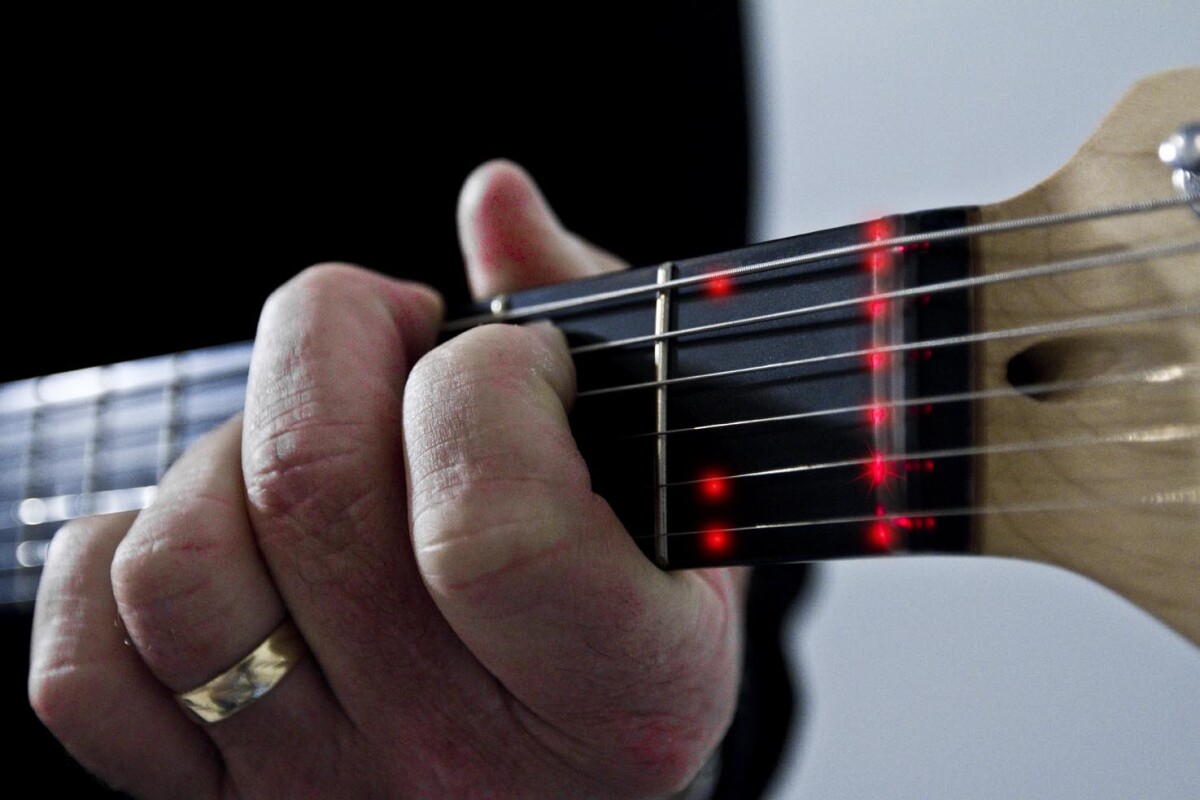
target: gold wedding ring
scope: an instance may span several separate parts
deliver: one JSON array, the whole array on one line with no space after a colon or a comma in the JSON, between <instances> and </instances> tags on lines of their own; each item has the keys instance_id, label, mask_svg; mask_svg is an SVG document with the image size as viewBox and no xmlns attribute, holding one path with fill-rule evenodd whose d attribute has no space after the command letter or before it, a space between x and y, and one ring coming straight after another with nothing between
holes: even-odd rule
<instances>
[{"instance_id":1,"label":"gold wedding ring","mask_svg":"<svg viewBox=\"0 0 1200 800\"><path fill-rule=\"evenodd\" d=\"M254 650L232 667L196 688L177 695L178 702L204 722L213 723L226 719L251 704L274 688L292 668L307 652L307 647L300 633L290 619L286 619Z\"/></svg>"}]
</instances>

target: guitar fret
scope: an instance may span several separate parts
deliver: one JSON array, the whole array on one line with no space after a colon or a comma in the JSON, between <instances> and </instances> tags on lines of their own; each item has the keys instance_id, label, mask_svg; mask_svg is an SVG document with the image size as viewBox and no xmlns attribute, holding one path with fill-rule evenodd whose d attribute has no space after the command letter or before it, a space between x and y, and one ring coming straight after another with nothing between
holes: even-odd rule
<instances>
[{"instance_id":1,"label":"guitar fret","mask_svg":"<svg viewBox=\"0 0 1200 800\"><path fill-rule=\"evenodd\" d=\"M124 511L139 510L149 504L155 496L156 487L151 485L82 493L40 497L29 497L10 503L6 515L28 528L68 521L90 515L113 513Z\"/></svg>"},{"instance_id":2,"label":"guitar fret","mask_svg":"<svg viewBox=\"0 0 1200 800\"><path fill-rule=\"evenodd\" d=\"M170 369L170 379L164 384L162 401L165 407L164 419L158 433L156 466L155 470L157 478L161 479L174 459L178 426L179 404L181 388L181 379L178 356L172 356L169 361Z\"/></svg>"},{"instance_id":3,"label":"guitar fret","mask_svg":"<svg viewBox=\"0 0 1200 800\"><path fill-rule=\"evenodd\" d=\"M670 327L672 289L666 288L657 292L655 310L655 332L654 357L655 379L658 383L655 400L655 429L658 434L655 446L655 469L656 483L654 525L655 531L655 556L660 565L665 566L669 563L668 542L668 522L667 439L662 433L668 429L667 408L667 396L668 386L665 382L669 377L669 339L662 336ZM658 268L656 278L658 284L668 284L673 277L674 265L668 261Z\"/></svg>"},{"instance_id":4,"label":"guitar fret","mask_svg":"<svg viewBox=\"0 0 1200 800\"><path fill-rule=\"evenodd\" d=\"M32 602L49 543L60 524L79 517L141 509L153 499L156 483L166 468L186 446L243 408L251 344L247 342L173 355L149 358L0 385L0 576L0 605Z\"/></svg>"},{"instance_id":5,"label":"guitar fret","mask_svg":"<svg viewBox=\"0 0 1200 800\"><path fill-rule=\"evenodd\" d=\"M84 448L82 465L81 494L91 494L95 489L95 483L97 463L97 451L100 445L101 431L101 419L105 405L106 394L101 393L89 404L90 412L88 416L90 424L90 431L84 442Z\"/></svg>"},{"instance_id":6,"label":"guitar fret","mask_svg":"<svg viewBox=\"0 0 1200 800\"><path fill-rule=\"evenodd\" d=\"M32 409L28 416L29 421L28 434L22 456L21 473L21 489L18 497L29 498L34 492L34 463L39 425L43 415L41 406ZM18 546L24 541L29 531L29 524L17 514L15 508L12 516L19 524L16 536L16 542Z\"/></svg>"}]
</instances>

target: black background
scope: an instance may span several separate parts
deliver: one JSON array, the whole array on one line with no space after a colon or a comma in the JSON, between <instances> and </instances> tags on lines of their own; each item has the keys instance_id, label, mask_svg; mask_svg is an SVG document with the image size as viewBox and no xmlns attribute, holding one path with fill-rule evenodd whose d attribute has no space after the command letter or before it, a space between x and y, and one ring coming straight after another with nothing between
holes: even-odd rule
<instances>
[{"instance_id":1,"label":"black background","mask_svg":"<svg viewBox=\"0 0 1200 800\"><path fill-rule=\"evenodd\" d=\"M310 263L339 259L436 284L454 305L466 299L454 229L455 198L463 178L481 161L502 155L528 166L567 225L638 265L712 252L742 244L746 235L747 142L743 63L736 3L642 2L630 12L493 12L421 10L399 20L327 14L277 16L63 17L22 22L9 30L23 53L8 85L6 189L9 213L0 332L5 342L0 381L252 337L259 308L270 290ZM0 612L0 720L19 745L4 748L3 762L46 790L89 796L96 784L68 761L29 711L25 693L29 614Z\"/></svg>"}]
</instances>

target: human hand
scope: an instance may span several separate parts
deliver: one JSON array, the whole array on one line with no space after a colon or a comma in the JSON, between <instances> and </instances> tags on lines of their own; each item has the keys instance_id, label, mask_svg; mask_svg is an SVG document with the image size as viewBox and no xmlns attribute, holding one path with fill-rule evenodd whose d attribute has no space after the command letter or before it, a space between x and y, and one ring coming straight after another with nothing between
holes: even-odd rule
<instances>
[{"instance_id":1,"label":"human hand","mask_svg":"<svg viewBox=\"0 0 1200 800\"><path fill-rule=\"evenodd\" d=\"M433 348L442 308L433 291L346 266L310 269L277 291L265 307L253 357L245 414L215 431L182 456L164 478L154 504L137 516L115 515L73 522L57 534L44 571L35 613L30 692L35 711L78 759L110 784L141 797L635 798L665 794L685 786L717 744L732 714L741 654L742 574L731 569L664 574L646 560L591 485L565 419L575 391L573 368L561 335L549 327L484 326ZM471 288L480 297L618 268L620 263L561 229L521 171L495 162L474 173L461 194L459 221ZM236 662L290 616L311 652L268 694L226 720L201 725L185 715L173 696L202 684Z\"/></svg>"}]
</instances>

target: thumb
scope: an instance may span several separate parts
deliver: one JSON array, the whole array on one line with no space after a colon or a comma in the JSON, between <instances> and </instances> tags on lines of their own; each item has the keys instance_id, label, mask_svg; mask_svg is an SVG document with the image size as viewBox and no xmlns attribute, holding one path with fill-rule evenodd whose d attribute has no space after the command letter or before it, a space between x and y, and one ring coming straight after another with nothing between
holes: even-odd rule
<instances>
[{"instance_id":1,"label":"thumb","mask_svg":"<svg viewBox=\"0 0 1200 800\"><path fill-rule=\"evenodd\" d=\"M684 781L700 766L727 726L738 679L741 646L736 583L728 570L665 574L652 565L634 544L605 502L591 491L588 472L569 429L566 410L574 395L574 374L563 336L548 325L521 327L493 325L469 331L428 354L414 369L406 390L404 421L414 543L418 564L429 591L458 636L518 702L514 706L533 730L555 740L561 756L614 770L622 776L656 774L666 785Z\"/></svg>"},{"instance_id":2,"label":"thumb","mask_svg":"<svg viewBox=\"0 0 1200 800\"><path fill-rule=\"evenodd\" d=\"M530 176L514 162L495 160L478 167L466 180L459 196L457 219L461 247L465 258L468 281L474 298L481 299L503 293L624 269L625 263L563 228Z\"/></svg>"}]
</instances>

